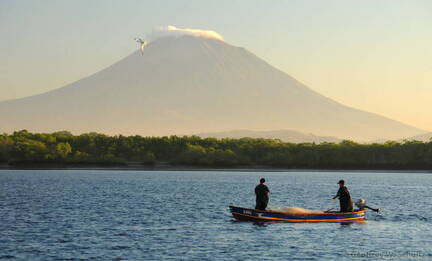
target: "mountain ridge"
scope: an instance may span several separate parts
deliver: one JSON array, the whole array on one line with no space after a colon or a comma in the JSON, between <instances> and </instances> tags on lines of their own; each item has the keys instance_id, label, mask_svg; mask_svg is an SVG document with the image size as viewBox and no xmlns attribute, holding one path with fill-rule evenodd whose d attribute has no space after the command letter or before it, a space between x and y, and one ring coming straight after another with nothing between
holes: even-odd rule
<instances>
[{"instance_id":1,"label":"mountain ridge","mask_svg":"<svg viewBox=\"0 0 432 261\"><path fill-rule=\"evenodd\" d=\"M204 138L219 138L217 139L226 138L232 138L236 139L241 138L257 138L274 139L278 139L284 142L297 143L307 143L305 142L314 143L323 143L321 142L338 143L343 140L335 137L323 136L318 136L311 133L302 133L297 131L291 130L255 131L247 130L233 130L229 131L223 132L199 133L194 135Z\"/></svg>"}]
</instances>

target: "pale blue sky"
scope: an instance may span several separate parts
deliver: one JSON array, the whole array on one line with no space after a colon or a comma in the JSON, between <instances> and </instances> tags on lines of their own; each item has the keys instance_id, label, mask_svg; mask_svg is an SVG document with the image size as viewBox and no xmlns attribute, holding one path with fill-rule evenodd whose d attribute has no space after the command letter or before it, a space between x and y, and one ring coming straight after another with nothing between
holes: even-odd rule
<instances>
[{"instance_id":1,"label":"pale blue sky","mask_svg":"<svg viewBox=\"0 0 432 261\"><path fill-rule=\"evenodd\" d=\"M340 102L361 109L381 114L432 131L432 1L378 0L368 1L330 0L314 1L272 0L185 1L81 0L68 1L64 0L0 0L0 100L24 97L61 87L110 65L138 48L132 37L144 36L157 26L174 25L178 27L214 30L224 36L226 42L238 46L242 46L321 93Z\"/></svg>"}]
</instances>

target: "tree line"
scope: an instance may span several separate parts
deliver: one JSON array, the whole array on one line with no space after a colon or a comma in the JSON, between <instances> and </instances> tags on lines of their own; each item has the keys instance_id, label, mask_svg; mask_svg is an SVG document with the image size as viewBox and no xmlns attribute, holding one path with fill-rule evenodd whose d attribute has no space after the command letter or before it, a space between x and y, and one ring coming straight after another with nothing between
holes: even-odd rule
<instances>
[{"instance_id":1,"label":"tree line","mask_svg":"<svg viewBox=\"0 0 432 261\"><path fill-rule=\"evenodd\" d=\"M0 163L13 165L46 163L65 164L99 164L103 165L137 163L145 165L152 165L162 163L172 165L212 167L256 167L254 166L289 168L336 168L395 169L432 169L432 142L411 141L362 144L347 140L337 143L290 143L275 139L249 138L231 139L201 138L197 136L142 137L137 135L133 136L110 136L98 133L87 133L79 135L74 135L66 131L50 133L31 133L25 130L21 130L13 133L0 135Z\"/></svg>"}]
</instances>

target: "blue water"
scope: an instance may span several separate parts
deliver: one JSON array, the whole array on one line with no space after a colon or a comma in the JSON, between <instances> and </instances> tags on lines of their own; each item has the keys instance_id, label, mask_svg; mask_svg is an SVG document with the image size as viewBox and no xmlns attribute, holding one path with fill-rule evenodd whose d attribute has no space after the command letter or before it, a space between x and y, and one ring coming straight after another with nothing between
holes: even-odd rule
<instances>
[{"instance_id":1,"label":"blue water","mask_svg":"<svg viewBox=\"0 0 432 261\"><path fill-rule=\"evenodd\" d=\"M322 172L259 172L185 171L172 172L162 171L132 171L44 170L31 171L3 170L0 174L0 259L17 260L331 260L335 259L346 260L427 260L432 259L432 173ZM368 220L363 224L344 225L337 223L273 223L261 225L248 222L234 222L227 207L231 204L247 207L254 207L254 188L260 177L266 177L271 192L270 208L293 206L315 209L324 209L338 206L337 202L330 199L338 189L336 182L341 178L345 179L354 199L366 198L371 206L383 208L382 214L367 212Z\"/></svg>"}]
</instances>

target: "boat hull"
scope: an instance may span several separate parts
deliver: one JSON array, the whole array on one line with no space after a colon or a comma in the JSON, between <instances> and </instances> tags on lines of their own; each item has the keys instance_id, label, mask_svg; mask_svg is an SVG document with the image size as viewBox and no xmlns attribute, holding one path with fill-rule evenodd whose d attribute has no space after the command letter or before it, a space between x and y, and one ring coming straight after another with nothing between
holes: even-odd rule
<instances>
[{"instance_id":1,"label":"boat hull","mask_svg":"<svg viewBox=\"0 0 432 261\"><path fill-rule=\"evenodd\" d=\"M245 208L233 206L229 206L231 212L234 218L241 221L268 222L355 222L364 221L365 217L365 210L360 210L352 212L340 213L342 212L308 213L289 213L281 211L267 210L261 210Z\"/></svg>"}]
</instances>

